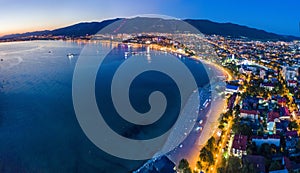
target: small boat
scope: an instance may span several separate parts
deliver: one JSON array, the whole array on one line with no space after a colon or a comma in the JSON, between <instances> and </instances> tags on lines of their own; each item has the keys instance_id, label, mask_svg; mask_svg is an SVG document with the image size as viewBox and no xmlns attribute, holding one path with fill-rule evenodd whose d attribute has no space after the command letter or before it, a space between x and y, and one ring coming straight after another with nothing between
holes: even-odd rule
<instances>
[{"instance_id":1,"label":"small boat","mask_svg":"<svg viewBox=\"0 0 300 173\"><path fill-rule=\"evenodd\" d=\"M67 57L71 59L72 58L74 57L74 54L70 53L69 54L68 52Z\"/></svg>"}]
</instances>

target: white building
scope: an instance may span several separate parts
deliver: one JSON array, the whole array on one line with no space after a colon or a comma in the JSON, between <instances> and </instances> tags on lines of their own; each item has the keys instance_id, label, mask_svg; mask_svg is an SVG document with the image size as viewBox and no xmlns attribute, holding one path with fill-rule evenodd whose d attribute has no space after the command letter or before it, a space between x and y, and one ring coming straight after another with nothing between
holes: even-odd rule
<instances>
[{"instance_id":1,"label":"white building","mask_svg":"<svg viewBox=\"0 0 300 173\"><path fill-rule=\"evenodd\" d=\"M255 145L259 147L263 144L266 143L270 145L273 144L277 147L281 146L280 145L280 136L278 135L274 135L267 137L267 138L259 136L256 136L252 137L252 142L254 142L257 144Z\"/></svg>"},{"instance_id":2,"label":"white building","mask_svg":"<svg viewBox=\"0 0 300 173\"><path fill-rule=\"evenodd\" d=\"M297 78L299 74L299 67L295 66L284 66L282 71L284 79L287 81L290 80L297 80Z\"/></svg>"}]
</instances>

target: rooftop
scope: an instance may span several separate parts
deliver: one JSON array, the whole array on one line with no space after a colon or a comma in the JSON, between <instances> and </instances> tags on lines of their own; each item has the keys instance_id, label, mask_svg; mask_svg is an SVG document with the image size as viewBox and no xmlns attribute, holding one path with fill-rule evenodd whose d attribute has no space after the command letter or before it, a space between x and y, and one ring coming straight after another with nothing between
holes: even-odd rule
<instances>
[{"instance_id":1,"label":"rooftop","mask_svg":"<svg viewBox=\"0 0 300 173\"><path fill-rule=\"evenodd\" d=\"M240 150L246 150L247 146L247 138L249 137L242 135L235 135L234 138L232 145L232 148Z\"/></svg>"},{"instance_id":2,"label":"rooftop","mask_svg":"<svg viewBox=\"0 0 300 173\"><path fill-rule=\"evenodd\" d=\"M253 166L257 171L258 172L266 172L265 169L265 158L263 156L255 155L247 155L243 157L243 161L244 163L247 162L253 165Z\"/></svg>"}]
</instances>

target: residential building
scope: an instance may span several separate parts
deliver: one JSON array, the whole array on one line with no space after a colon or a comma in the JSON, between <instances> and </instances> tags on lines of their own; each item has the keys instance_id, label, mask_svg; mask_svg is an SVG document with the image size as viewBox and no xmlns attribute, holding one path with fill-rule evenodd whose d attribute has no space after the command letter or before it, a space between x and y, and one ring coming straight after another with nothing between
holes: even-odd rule
<instances>
[{"instance_id":1,"label":"residential building","mask_svg":"<svg viewBox=\"0 0 300 173\"><path fill-rule=\"evenodd\" d=\"M247 146L247 136L241 135L235 135L232 143L231 154L234 156L239 157L241 158L242 156L247 154L246 150Z\"/></svg>"}]
</instances>

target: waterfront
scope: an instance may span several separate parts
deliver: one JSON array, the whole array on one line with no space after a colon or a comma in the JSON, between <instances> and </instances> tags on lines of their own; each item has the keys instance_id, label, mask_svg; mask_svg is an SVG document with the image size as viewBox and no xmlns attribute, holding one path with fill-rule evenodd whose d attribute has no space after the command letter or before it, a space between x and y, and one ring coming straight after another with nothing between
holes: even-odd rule
<instances>
[{"instance_id":1,"label":"waterfront","mask_svg":"<svg viewBox=\"0 0 300 173\"><path fill-rule=\"evenodd\" d=\"M34 41L32 42L18 42L1 44L0 49L0 55L3 60L0 67L1 73L1 90L0 94L1 100L0 106L1 124L0 136L4 141L0 144L1 162L1 170L8 172L39 172L43 169L43 172L83 172L83 170L89 170L89 172L104 172L114 170L121 172L126 172L135 169L143 163L143 161L126 161L111 156L101 151L88 140L81 130L77 122L73 109L71 91L73 70L81 50L85 45L98 47L99 49L103 46L111 46L106 44L89 43L85 44L73 42L53 41ZM209 81L203 77L204 70L202 65L193 60L187 59L181 60L192 70L194 75L199 78L199 85L203 85ZM117 67L124 60L122 47L112 52L112 62L107 62L106 70L110 70ZM172 55L163 53L160 55L157 53L158 56L174 56ZM75 55L71 58L66 55L70 53ZM145 79L152 77L145 75ZM144 86L141 82L139 86ZM149 91L154 88L149 87ZM161 128L159 131L166 130ZM169 85L168 81L165 85ZM144 92L140 90L136 92ZM133 134L126 134L130 136ZM141 110L145 109L140 107Z\"/></svg>"}]
</instances>

